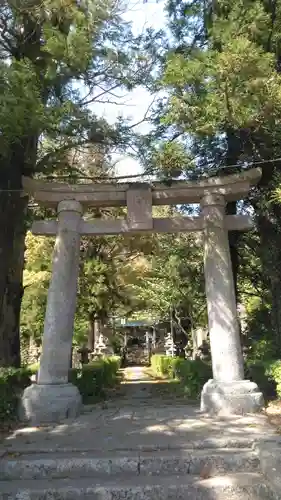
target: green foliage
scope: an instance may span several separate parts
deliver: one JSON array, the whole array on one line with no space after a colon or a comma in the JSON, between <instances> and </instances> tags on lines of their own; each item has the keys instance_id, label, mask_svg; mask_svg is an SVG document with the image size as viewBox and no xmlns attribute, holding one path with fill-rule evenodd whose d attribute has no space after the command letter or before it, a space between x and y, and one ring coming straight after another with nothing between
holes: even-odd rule
<instances>
[{"instance_id":1,"label":"green foliage","mask_svg":"<svg viewBox=\"0 0 281 500\"><path fill-rule=\"evenodd\" d=\"M175 141L168 141L155 146L155 150L151 154L151 160L150 158L151 168L154 173L160 180L164 177L166 179L179 177L183 172L192 171L194 168L194 163L191 158L189 153L184 145Z\"/></svg>"},{"instance_id":2,"label":"green foliage","mask_svg":"<svg viewBox=\"0 0 281 500\"><path fill-rule=\"evenodd\" d=\"M245 373L245 377L256 382L259 387L263 393L266 399L271 399L277 396L281 400L281 362L278 358L278 360L271 360L251 362L246 362Z\"/></svg>"},{"instance_id":3,"label":"green foliage","mask_svg":"<svg viewBox=\"0 0 281 500\"><path fill-rule=\"evenodd\" d=\"M120 358L115 356L104 358L94 361L80 369L70 369L69 381L77 386L82 396L84 404L94 402L104 397L107 389L115 386L117 382L117 375L120 365ZM31 384L30 377L38 371L38 364L34 364L20 369L10 368L0 368L0 423L17 419L17 411L19 400L23 390Z\"/></svg>"},{"instance_id":4,"label":"green foliage","mask_svg":"<svg viewBox=\"0 0 281 500\"><path fill-rule=\"evenodd\" d=\"M39 361L38 363L34 363L27 366L27 369L32 375L37 374L37 373L39 369Z\"/></svg>"},{"instance_id":5,"label":"green foliage","mask_svg":"<svg viewBox=\"0 0 281 500\"><path fill-rule=\"evenodd\" d=\"M187 334L180 318L185 318L189 325L206 326L206 307L204 287L203 260L202 249L192 234L182 233L184 234L172 234L158 235L155 244L152 255L146 258L146 264L143 268L143 273L133 286L134 293L139 299L148 317L165 319L169 317L171 305L175 312L174 320L179 330ZM156 212L162 216L172 216L176 217L180 215L178 211L170 209L170 211Z\"/></svg>"},{"instance_id":6,"label":"green foliage","mask_svg":"<svg viewBox=\"0 0 281 500\"><path fill-rule=\"evenodd\" d=\"M219 1L211 10L206 2L196 0L198 22L194 23L194 10L176 10L181 2L168 2L172 24L175 29L175 22L173 18L177 18L178 26L188 27L188 41L177 39L175 45L181 41L181 45L168 53L163 74L163 85L170 93L164 121L169 124L193 135L206 136L225 132L230 129L248 128L255 129L265 126L265 122L278 123L281 102L279 88L280 77L276 70L274 50L269 50L265 40L266 33L272 29L267 7L264 2L254 2L226 1L222 9ZM203 29L198 34L198 28L201 24ZM183 35L177 32L178 38Z\"/></svg>"},{"instance_id":7,"label":"green foliage","mask_svg":"<svg viewBox=\"0 0 281 500\"><path fill-rule=\"evenodd\" d=\"M280 360L276 360L267 366L266 373L266 374L270 380L274 381L276 385L276 391L277 395L281 400L281 362Z\"/></svg>"},{"instance_id":8,"label":"green foliage","mask_svg":"<svg viewBox=\"0 0 281 500\"><path fill-rule=\"evenodd\" d=\"M153 355L151 358L151 367L156 376L163 376L173 378L173 370L172 366L173 360L175 358L163 355Z\"/></svg>"},{"instance_id":9,"label":"green foliage","mask_svg":"<svg viewBox=\"0 0 281 500\"><path fill-rule=\"evenodd\" d=\"M77 313L92 322L96 317L105 322L111 316L125 317L133 310L138 308L138 304L142 299L134 288L135 283L143 279L145 268L144 262L146 257L155 247L154 238L150 236L143 236L125 237L120 235L112 237L98 237L93 240L83 241L84 250L79 279L78 306ZM126 217L123 210L116 211L111 210L109 215L113 218L120 215ZM109 216L107 211L106 218Z\"/></svg>"},{"instance_id":10,"label":"green foliage","mask_svg":"<svg viewBox=\"0 0 281 500\"><path fill-rule=\"evenodd\" d=\"M0 157L5 155L9 152L10 141L19 142L23 130L28 128L31 134L41 128L44 121L44 112L41 105L40 92L38 86L38 82L31 63L27 61L16 61L11 65L0 64L0 84L1 88L0 99L0 112L1 134L0 144L2 149ZM25 90L24 94L22 91L23 87Z\"/></svg>"},{"instance_id":11,"label":"green foliage","mask_svg":"<svg viewBox=\"0 0 281 500\"><path fill-rule=\"evenodd\" d=\"M200 93L192 93L188 90L183 95L176 92L171 98L166 119L170 123L184 121L186 130L196 131L200 134L214 134L219 130L223 130L226 122L232 127L251 126L258 127L267 116L269 102L273 105L276 112L271 118L278 119L281 103L279 90L280 78L274 71L274 57L266 53L244 37L237 38L225 43L221 52L212 50L201 52L195 51L188 60L184 56L178 55L173 56L168 60L164 80L165 85L182 87L196 85L201 89Z\"/></svg>"},{"instance_id":12,"label":"green foliage","mask_svg":"<svg viewBox=\"0 0 281 500\"><path fill-rule=\"evenodd\" d=\"M156 85L166 94L155 113L155 122L159 127L150 137L152 144L148 144L146 157L159 177L169 180L183 173L188 178L211 175L221 167L238 163L246 167L256 160L264 160L262 184L250 194L249 200L257 216L258 232L251 232L232 243L231 252L235 269L235 255L239 266L238 286L239 298L246 306L248 318L247 341L249 348L249 360L258 378L258 362L274 357L275 350L281 349L280 252L281 216L279 183L280 162L271 163L272 158L281 157L280 140L280 116L281 108L280 85L280 38L281 12L267 2L219 1L210 7L210 2L169 0L166 5L173 37L166 54L161 53L162 74ZM108 89L114 84L131 88L144 72L133 72L140 61L144 69L147 60L133 42L130 30L120 19L109 2L102 5L92 2L87 3L87 15L76 6L68 12L65 3L53 1L52 12L60 13L58 24L56 16L42 19L37 11L34 18L42 28L43 45L39 49L40 70L35 57L13 58L11 66L2 64L0 76L4 93L0 98L0 120L3 124L3 150L27 127L32 135L39 129L44 140L40 142L36 170L45 174L57 167L57 174L70 172L74 179L89 161L76 161L70 162L69 148L89 140L102 147L104 154L99 172L103 174L112 146L128 143L129 132L124 122L112 127L100 120L85 106L75 82L83 80L86 89L90 81L92 103L98 87ZM189 334L191 329L206 324L202 247L192 234L133 238L113 237L82 241L83 255L79 280L78 305L75 326L75 342L84 342L89 325L97 317L105 320L111 315L125 317L138 315L166 319L172 305L179 330ZM42 332L47 289L50 272L50 247L38 249L39 261L31 260L27 253L22 316L22 331L28 335L40 336ZM154 210L157 216L176 216L195 209L186 207L168 210L164 208ZM125 215L120 209L88 215L117 217ZM47 101L42 100L40 81L47 90ZM43 2L41 11L48 10L49 2ZM180 317L187 318L188 327L181 324ZM23 101L20 90L23 86L27 88ZM162 370L169 371L169 363L165 361ZM96 174L95 165L91 165L90 173ZM29 108L33 117L27 119Z\"/></svg>"},{"instance_id":13,"label":"green foliage","mask_svg":"<svg viewBox=\"0 0 281 500\"><path fill-rule=\"evenodd\" d=\"M185 394L189 397L197 399L199 396L205 382L212 377L212 373L211 366L200 360L186 360L181 358L162 355L154 355L151 359L151 366L154 373L158 376L163 376L172 379L176 379L183 385Z\"/></svg>"},{"instance_id":14,"label":"green foliage","mask_svg":"<svg viewBox=\"0 0 281 500\"><path fill-rule=\"evenodd\" d=\"M184 2L180 0L167 0L168 25L173 35L162 61L162 73L157 82L165 97L160 96L155 121L157 131L151 136L160 151L170 141L185 145L186 153L194 167L193 173L187 169L186 178L212 176L218 173L230 174L249 167L258 160L262 169L262 181L244 204L237 204L236 210L254 211L257 230L242 237L230 233L231 253L235 282L238 281L238 300L248 306L254 297L259 299L259 306L251 310L247 333L252 349L252 359L262 359L263 352L269 359L274 348L279 358L281 354L281 301L280 297L281 267L280 236L281 232L280 187L281 161L271 161L280 158L280 121L281 99L280 89L281 61L280 27L281 23L281 10L278 2L233 0L210 2L196 0ZM235 209L228 204L227 211ZM164 173L167 159L164 164L163 175L170 177ZM162 164L160 158L158 162L161 170Z\"/></svg>"},{"instance_id":15,"label":"green foliage","mask_svg":"<svg viewBox=\"0 0 281 500\"><path fill-rule=\"evenodd\" d=\"M54 239L40 236L34 236L28 231L25 243L26 247L25 256L25 269L23 275L23 284L25 291L22 302L21 317L21 328L22 334L26 337L32 337L37 339L41 339L43 330L47 295L51 273L51 261L54 243Z\"/></svg>"},{"instance_id":16,"label":"green foliage","mask_svg":"<svg viewBox=\"0 0 281 500\"><path fill-rule=\"evenodd\" d=\"M119 336L115 335L111 338L110 343L110 344L113 350L113 353L118 356L120 356L124 342L123 336L121 337L117 337Z\"/></svg>"},{"instance_id":17,"label":"green foliage","mask_svg":"<svg viewBox=\"0 0 281 500\"><path fill-rule=\"evenodd\" d=\"M69 381L78 387L79 391L82 396L83 402L87 404L94 402L104 397L108 388L112 388L117 382L117 374L120 367L120 358L116 356L113 356L93 361L93 362L78 369L70 369Z\"/></svg>"},{"instance_id":18,"label":"green foliage","mask_svg":"<svg viewBox=\"0 0 281 500\"><path fill-rule=\"evenodd\" d=\"M89 168L88 161L81 161L81 157L90 156L94 150L103 157L103 161L95 161L104 167L101 177L105 176L112 153L124 152L126 145L135 141L134 125L120 115L113 125L95 114L95 103L107 105L122 104L123 93L148 80L154 48L146 35L134 38L130 24L124 20L124 4L109 0L101 1L47 0L33 1L19 0L15 1L3 0L0 4L1 34L0 39L0 121L1 125L0 142L1 208L2 217L0 228L0 249L2 266L0 287L1 321L0 349L2 365L19 362L19 352L12 352L19 344L19 315L22 292L22 274L24 245L18 243L27 225L26 204L28 200L21 197L22 176L45 178L50 175L57 178L63 176L71 181L98 175L98 168ZM43 286L37 283L28 291L24 306L23 330L26 335L38 336L42 333L43 313L45 306L47 278L45 274ZM50 212L33 208L32 215L50 217ZM6 222L9 218L10 230L6 231ZM93 159L90 167L97 167ZM38 290L37 308L34 306ZM80 321L80 339L83 326ZM4 306L8 300L10 307Z\"/></svg>"},{"instance_id":19,"label":"green foliage","mask_svg":"<svg viewBox=\"0 0 281 500\"><path fill-rule=\"evenodd\" d=\"M247 341L249 345L249 350L247 354L247 358L248 362L256 363L254 362L259 361L265 362L273 359L276 352L276 347L274 346L274 342L270 339L263 338L259 339L248 338Z\"/></svg>"},{"instance_id":20,"label":"green foliage","mask_svg":"<svg viewBox=\"0 0 281 500\"><path fill-rule=\"evenodd\" d=\"M211 366L204 362L200 360L187 360L180 358L174 358L173 367L174 377L181 381L185 388L185 392L189 397L193 398L197 398L199 397L204 384L212 377L212 371Z\"/></svg>"},{"instance_id":21,"label":"green foliage","mask_svg":"<svg viewBox=\"0 0 281 500\"><path fill-rule=\"evenodd\" d=\"M17 419L17 413L19 398L26 387L30 385L30 376L32 375L32 371L27 368L16 369L14 368L0 368L0 422L8 422Z\"/></svg>"},{"instance_id":22,"label":"green foliage","mask_svg":"<svg viewBox=\"0 0 281 500\"><path fill-rule=\"evenodd\" d=\"M30 3L20 0L15 10L9 1L1 2L0 15L3 20L2 36L0 40L0 50L1 60L10 59L10 64L0 63L0 74L1 93L0 102L1 140L1 156L7 156L15 143L22 144L23 137L29 136L38 138L43 134L44 140L39 142L29 167L29 173L46 171L46 167L53 171L60 163L61 152L65 152L76 146L90 142L112 144L119 135L120 123L112 127L103 120L96 117L89 107L95 100L103 99L111 88L131 88L140 81L148 69L149 56L140 58L138 54L138 45L134 39L129 25L121 17L121 5L106 1L101 3L93 0L83 4L58 0ZM139 37L138 44L142 43Z\"/></svg>"},{"instance_id":23,"label":"green foliage","mask_svg":"<svg viewBox=\"0 0 281 500\"><path fill-rule=\"evenodd\" d=\"M276 383L273 378L270 374L270 368L274 362L270 361L265 362L260 360L254 362L250 361L246 362L245 369L245 378L254 381L262 392L266 400L274 398L276 395Z\"/></svg>"}]
</instances>

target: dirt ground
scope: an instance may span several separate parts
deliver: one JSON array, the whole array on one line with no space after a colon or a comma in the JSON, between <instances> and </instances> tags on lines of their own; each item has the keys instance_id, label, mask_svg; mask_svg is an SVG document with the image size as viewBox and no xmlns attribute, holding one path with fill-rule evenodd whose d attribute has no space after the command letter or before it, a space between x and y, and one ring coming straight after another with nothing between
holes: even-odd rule
<instances>
[{"instance_id":1,"label":"dirt ground","mask_svg":"<svg viewBox=\"0 0 281 500\"><path fill-rule=\"evenodd\" d=\"M270 424L274 425L277 429L277 433L281 434L281 400L276 400L269 403L265 410L265 413L268 417Z\"/></svg>"}]
</instances>

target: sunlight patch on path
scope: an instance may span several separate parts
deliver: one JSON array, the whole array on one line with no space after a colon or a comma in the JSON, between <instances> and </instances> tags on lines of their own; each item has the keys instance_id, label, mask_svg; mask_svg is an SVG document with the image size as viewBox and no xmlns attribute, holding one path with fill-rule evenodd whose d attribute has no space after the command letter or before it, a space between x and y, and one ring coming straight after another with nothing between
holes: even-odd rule
<instances>
[{"instance_id":1,"label":"sunlight patch on path","mask_svg":"<svg viewBox=\"0 0 281 500\"><path fill-rule=\"evenodd\" d=\"M156 383L155 379L154 379L147 373L146 372L146 368L141 366L132 366L134 367L129 367L125 368L122 370L123 374L123 382L121 383L139 383L143 382L150 383Z\"/></svg>"}]
</instances>

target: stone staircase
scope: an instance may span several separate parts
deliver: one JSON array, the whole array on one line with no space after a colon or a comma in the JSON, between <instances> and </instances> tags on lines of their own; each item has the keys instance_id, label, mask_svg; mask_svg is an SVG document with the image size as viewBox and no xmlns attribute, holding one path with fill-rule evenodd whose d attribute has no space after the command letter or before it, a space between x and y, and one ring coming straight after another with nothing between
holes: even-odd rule
<instances>
[{"instance_id":1,"label":"stone staircase","mask_svg":"<svg viewBox=\"0 0 281 500\"><path fill-rule=\"evenodd\" d=\"M188 448L164 449L147 447L135 449L118 449L106 451L82 451L61 449L51 450L39 453L9 452L3 455L0 461L0 500L74 500L78 499L105 500L219 500L281 500L279 496L271 490L271 486L261 472L259 456L254 446L250 445L249 439L245 435L245 440L234 441L228 440L214 442L212 448L208 442L189 442Z\"/></svg>"},{"instance_id":2,"label":"stone staircase","mask_svg":"<svg viewBox=\"0 0 281 500\"><path fill-rule=\"evenodd\" d=\"M124 383L114 397L102 404L85 407L81 415L75 419L69 419L61 423L40 427L18 429L0 444L0 500L226 500L281 500L281 440L263 415L248 415L219 418L200 413L198 406L173 398L171 391L163 394L163 384L156 385L139 366L134 369L129 368L124 371Z\"/></svg>"}]
</instances>

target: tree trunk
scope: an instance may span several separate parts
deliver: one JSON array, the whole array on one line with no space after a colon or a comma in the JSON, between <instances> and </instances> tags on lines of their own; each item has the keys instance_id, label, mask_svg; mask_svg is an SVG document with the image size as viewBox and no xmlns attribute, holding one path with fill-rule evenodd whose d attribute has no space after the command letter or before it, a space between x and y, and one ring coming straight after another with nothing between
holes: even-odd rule
<instances>
[{"instance_id":1,"label":"tree trunk","mask_svg":"<svg viewBox=\"0 0 281 500\"><path fill-rule=\"evenodd\" d=\"M276 278L278 279L272 280L271 287L272 306L271 315L272 328L275 334L275 339L276 353L279 358L281 355L281 306L280 283L280 277Z\"/></svg>"},{"instance_id":2,"label":"tree trunk","mask_svg":"<svg viewBox=\"0 0 281 500\"><path fill-rule=\"evenodd\" d=\"M1 169L1 175L0 184L2 191L0 194L0 302L0 366L4 367L11 366L20 367L20 311L23 292L22 277L24 263L25 219L28 199L21 196L21 180L20 169L10 165L9 168L5 168Z\"/></svg>"},{"instance_id":3,"label":"tree trunk","mask_svg":"<svg viewBox=\"0 0 281 500\"><path fill-rule=\"evenodd\" d=\"M234 284L236 304L238 300L238 281L239 263L238 246L239 240L241 236L238 231L229 231L228 236L230 251L232 269ZM232 203L227 203L226 210L227 215L236 215L237 211L237 206L236 202L230 202Z\"/></svg>"},{"instance_id":4,"label":"tree trunk","mask_svg":"<svg viewBox=\"0 0 281 500\"><path fill-rule=\"evenodd\" d=\"M228 166L234 165L238 162L242 148L241 147L241 143L238 131L233 130L231 127L228 127L226 132L227 148L227 153L225 161ZM236 304L238 300L238 277L239 267L238 244L240 236L239 231L229 231L228 236L230 251L230 255L231 259L235 293ZM236 215L237 211L237 204L234 200L234 202L227 203L226 210L227 215ZM236 171L232 169L228 171L228 174L232 174Z\"/></svg>"},{"instance_id":5,"label":"tree trunk","mask_svg":"<svg viewBox=\"0 0 281 500\"><path fill-rule=\"evenodd\" d=\"M271 324L266 327L271 331L270 335L274 340L277 356L281 356L281 297L280 293L281 279L281 207L280 203L273 202L272 195L279 182L281 167L279 163L266 163L263 167L263 174L258 187L253 194L251 201L257 215L257 226L260 237L260 246L258 250L258 255L261 262L263 283L270 293L271 301Z\"/></svg>"},{"instance_id":6,"label":"tree trunk","mask_svg":"<svg viewBox=\"0 0 281 500\"><path fill-rule=\"evenodd\" d=\"M102 332L101 320L98 318L91 316L89 319L89 323L88 340L87 347L92 351L94 351L96 342L99 340L100 335Z\"/></svg>"},{"instance_id":7,"label":"tree trunk","mask_svg":"<svg viewBox=\"0 0 281 500\"><path fill-rule=\"evenodd\" d=\"M87 346L90 351L93 352L95 348L95 321L93 316L91 314L89 317L89 322L88 339Z\"/></svg>"},{"instance_id":8,"label":"tree trunk","mask_svg":"<svg viewBox=\"0 0 281 500\"><path fill-rule=\"evenodd\" d=\"M0 366L20 366L20 312L23 293L22 277L24 262L25 221L28 199L22 196L22 175L33 175L37 158L38 138L42 131L29 130L28 123L17 138L3 137L8 145L4 156L1 149L0 154ZM42 65L42 27L35 18L27 14L22 17L24 37L13 35L13 61L29 60L37 74L38 84L44 81L45 64ZM48 96L48 89L43 86L40 90L42 99L42 105L46 104Z\"/></svg>"},{"instance_id":9,"label":"tree trunk","mask_svg":"<svg viewBox=\"0 0 281 500\"><path fill-rule=\"evenodd\" d=\"M274 335L275 343L277 351L276 355L281 356L281 297L280 293L281 273L281 269L280 265L281 259L281 236L278 229L281 219L278 225L276 220L272 223L271 217L266 214L258 216L258 227L260 234L261 247L260 248L260 255L262 267L262 272L265 285L267 286L271 297L271 328Z\"/></svg>"}]
</instances>

